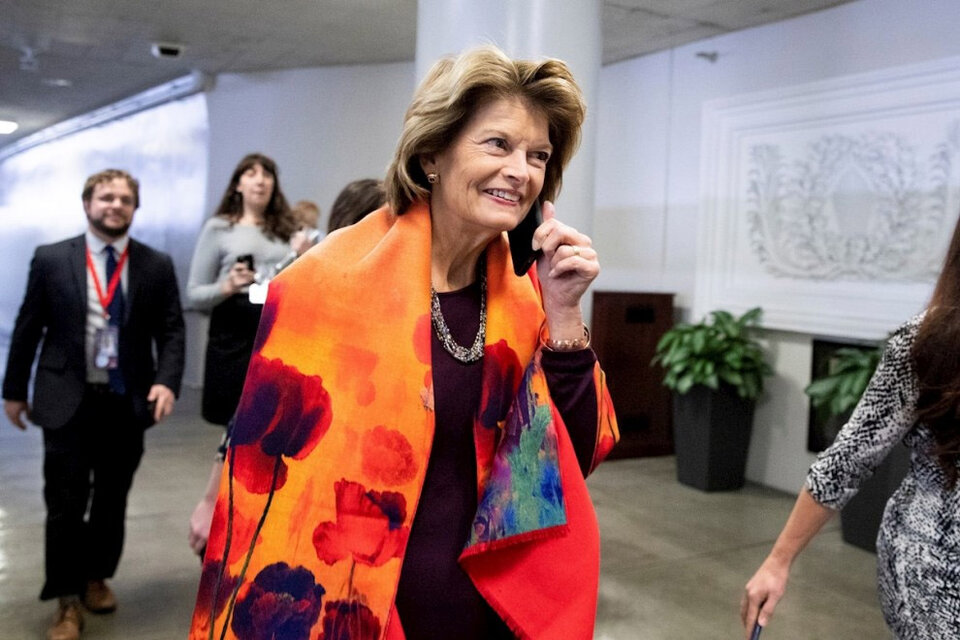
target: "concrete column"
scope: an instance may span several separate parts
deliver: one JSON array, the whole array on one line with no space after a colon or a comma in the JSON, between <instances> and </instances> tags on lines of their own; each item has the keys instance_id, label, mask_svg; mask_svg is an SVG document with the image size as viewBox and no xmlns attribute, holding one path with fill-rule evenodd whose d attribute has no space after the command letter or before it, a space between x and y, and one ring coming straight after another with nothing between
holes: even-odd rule
<instances>
[{"instance_id":1,"label":"concrete column","mask_svg":"<svg viewBox=\"0 0 960 640\"><path fill-rule=\"evenodd\" d=\"M562 59L570 66L587 102L587 118L584 124L580 149L565 171L561 194L556 203L558 218L589 235L593 227L595 147L595 104L602 57L601 0L418 0L418 16L416 64L418 83L437 59L485 43L495 44L512 57L534 59L547 56Z\"/></svg>"}]
</instances>

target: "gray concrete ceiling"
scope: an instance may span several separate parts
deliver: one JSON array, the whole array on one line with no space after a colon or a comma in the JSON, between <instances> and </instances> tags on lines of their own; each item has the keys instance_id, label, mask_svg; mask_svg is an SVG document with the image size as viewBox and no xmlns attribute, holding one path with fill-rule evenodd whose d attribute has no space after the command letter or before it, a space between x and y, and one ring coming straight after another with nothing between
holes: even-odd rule
<instances>
[{"instance_id":1,"label":"gray concrete ceiling","mask_svg":"<svg viewBox=\"0 0 960 640\"><path fill-rule=\"evenodd\" d=\"M0 147L63 120L92 110L196 70L211 74L332 65L410 61L414 60L417 0L249 0L0 0L0 119L17 121L21 127L12 135L0 136ZM603 61L610 63L732 31L771 22L841 4L850 0L603 0ZM158 42L182 44L183 52L178 58L157 58L151 54L151 45Z\"/></svg>"}]
</instances>

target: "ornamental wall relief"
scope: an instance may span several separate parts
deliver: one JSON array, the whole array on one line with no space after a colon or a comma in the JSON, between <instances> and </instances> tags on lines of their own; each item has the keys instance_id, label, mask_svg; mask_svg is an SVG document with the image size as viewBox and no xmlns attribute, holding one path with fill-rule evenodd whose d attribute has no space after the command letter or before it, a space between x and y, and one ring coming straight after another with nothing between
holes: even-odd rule
<instances>
[{"instance_id":1,"label":"ornamental wall relief","mask_svg":"<svg viewBox=\"0 0 960 640\"><path fill-rule=\"evenodd\" d=\"M694 318L719 308L739 313L758 305L764 308L764 326L829 337L879 339L926 306L960 211L960 58L951 58L704 103L701 133L701 191Z\"/></svg>"},{"instance_id":2,"label":"ornamental wall relief","mask_svg":"<svg viewBox=\"0 0 960 640\"><path fill-rule=\"evenodd\" d=\"M818 280L849 278L869 281L878 279L927 281L936 278L940 261L931 249L940 245L946 221L957 216L957 203L950 196L960 182L957 157L960 152L960 119L952 122L932 154L927 157L906 137L893 132L871 132L855 136L841 134L825 135L809 143L804 157L786 158L781 146L763 143L750 148L747 191L744 196L751 248L766 271L776 276Z\"/></svg>"}]
</instances>

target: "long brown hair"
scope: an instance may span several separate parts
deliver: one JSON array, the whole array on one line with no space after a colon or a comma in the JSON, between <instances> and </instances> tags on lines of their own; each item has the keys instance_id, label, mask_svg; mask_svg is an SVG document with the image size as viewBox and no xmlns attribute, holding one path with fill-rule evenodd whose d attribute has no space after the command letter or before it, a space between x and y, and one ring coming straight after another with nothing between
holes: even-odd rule
<instances>
[{"instance_id":1,"label":"long brown hair","mask_svg":"<svg viewBox=\"0 0 960 640\"><path fill-rule=\"evenodd\" d=\"M960 279L960 221L954 230L941 273L912 349L912 354L919 382L919 393L916 410L916 421L926 424L934 435L936 446L933 451L946 477L947 488L953 488L958 480L957 462L960 455Z\"/></svg>"},{"instance_id":2,"label":"long brown hair","mask_svg":"<svg viewBox=\"0 0 960 640\"><path fill-rule=\"evenodd\" d=\"M269 157L259 153L252 153L245 156L236 167L219 205L213 215L225 217L233 224L239 220L243 212L243 196L236 190L241 176L249 169L258 164L274 178L273 192L264 213L264 232L270 237L278 238L286 242L297 228L297 222L281 189L276 162Z\"/></svg>"}]
</instances>

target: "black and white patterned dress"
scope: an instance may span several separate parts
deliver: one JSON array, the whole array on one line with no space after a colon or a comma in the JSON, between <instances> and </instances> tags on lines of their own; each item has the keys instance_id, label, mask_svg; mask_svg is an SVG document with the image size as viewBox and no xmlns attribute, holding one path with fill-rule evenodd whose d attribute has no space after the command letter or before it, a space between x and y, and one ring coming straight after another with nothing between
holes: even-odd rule
<instances>
[{"instance_id":1,"label":"black and white patterned dress","mask_svg":"<svg viewBox=\"0 0 960 640\"><path fill-rule=\"evenodd\" d=\"M862 483L901 440L912 450L910 471L899 488L887 503L877 541L879 598L887 623L900 640L941 640L960 638L960 489L945 490L944 475L931 451L936 441L926 426L914 423L918 384L910 352L922 318L917 316L906 323L890 338L879 366L855 411L832 446L818 456L807 477L806 486L817 503L840 510L855 494Z\"/></svg>"}]
</instances>

